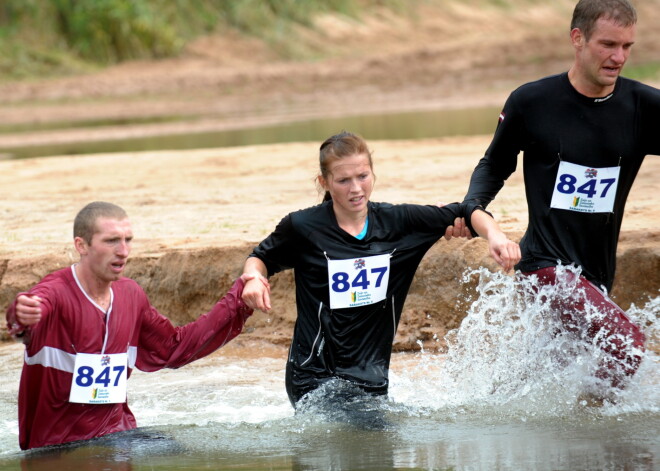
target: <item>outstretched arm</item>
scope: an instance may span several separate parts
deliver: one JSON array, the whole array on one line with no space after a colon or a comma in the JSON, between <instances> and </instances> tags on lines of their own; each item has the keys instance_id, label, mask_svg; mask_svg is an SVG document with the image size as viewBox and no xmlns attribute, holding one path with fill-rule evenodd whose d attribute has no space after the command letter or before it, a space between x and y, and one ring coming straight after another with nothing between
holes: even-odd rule
<instances>
[{"instance_id":1,"label":"outstretched arm","mask_svg":"<svg viewBox=\"0 0 660 471\"><path fill-rule=\"evenodd\" d=\"M509 240L492 217L484 211L477 209L471 213L471 224L475 231L482 237L488 240L490 254L497 263L503 267L505 271L511 270L521 257L520 246L515 242Z\"/></svg>"},{"instance_id":2,"label":"outstretched arm","mask_svg":"<svg viewBox=\"0 0 660 471\"><path fill-rule=\"evenodd\" d=\"M169 319L158 312L148 301L144 294L142 309L142 316L137 347L136 368L146 372L156 371L162 368L178 368L212 353L238 335L242 330L247 319L253 312L241 299L242 291L244 287L244 279L242 277L235 281L230 290L214 305L210 311L186 325L175 327Z\"/></svg>"}]
</instances>

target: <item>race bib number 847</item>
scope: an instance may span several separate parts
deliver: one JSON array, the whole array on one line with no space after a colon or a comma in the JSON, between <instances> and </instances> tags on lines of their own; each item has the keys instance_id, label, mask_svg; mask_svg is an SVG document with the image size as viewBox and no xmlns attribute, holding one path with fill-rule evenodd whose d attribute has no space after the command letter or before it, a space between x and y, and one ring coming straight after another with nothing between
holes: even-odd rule
<instances>
[{"instance_id":1,"label":"race bib number 847","mask_svg":"<svg viewBox=\"0 0 660 471\"><path fill-rule=\"evenodd\" d=\"M126 402L127 361L128 357L126 353L118 354L93 354L77 353L76 357L69 402L92 404L119 403Z\"/></svg>"},{"instance_id":2,"label":"race bib number 847","mask_svg":"<svg viewBox=\"0 0 660 471\"><path fill-rule=\"evenodd\" d=\"M376 303L386 298L389 279L390 263L390 254L343 260L329 260L328 264L330 308L335 309L353 307Z\"/></svg>"},{"instance_id":3,"label":"race bib number 847","mask_svg":"<svg viewBox=\"0 0 660 471\"><path fill-rule=\"evenodd\" d=\"M551 202L552 208L591 213L613 212L614 204L617 186L619 179L620 167L592 168L562 161L559 167Z\"/></svg>"}]
</instances>

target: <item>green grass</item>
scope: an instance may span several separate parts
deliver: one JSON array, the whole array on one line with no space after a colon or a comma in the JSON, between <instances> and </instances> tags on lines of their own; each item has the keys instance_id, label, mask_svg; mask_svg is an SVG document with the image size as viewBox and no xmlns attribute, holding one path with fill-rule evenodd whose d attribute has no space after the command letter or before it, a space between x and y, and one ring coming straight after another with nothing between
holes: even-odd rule
<instances>
[{"instance_id":1,"label":"green grass","mask_svg":"<svg viewBox=\"0 0 660 471\"><path fill-rule=\"evenodd\" d=\"M176 56L190 40L210 33L230 31L264 40L274 52L284 59L305 60L316 59L315 54L322 54L300 40L291 40L297 28L313 28L315 16L324 13L336 13L358 19L372 8L388 8L404 15L414 15L416 6L421 3L445 4L451 1L462 1L480 7L488 7L508 10L543 0L0 0L0 81L7 80L39 78L83 73L131 59L150 59ZM634 78L645 79L658 77L658 63L626 69Z\"/></svg>"},{"instance_id":2,"label":"green grass","mask_svg":"<svg viewBox=\"0 0 660 471\"><path fill-rule=\"evenodd\" d=\"M629 78L641 81L654 79L660 79L660 62L652 62L639 65L627 65L624 70L623 75Z\"/></svg>"},{"instance_id":3,"label":"green grass","mask_svg":"<svg viewBox=\"0 0 660 471\"><path fill-rule=\"evenodd\" d=\"M417 0L163 0L1 0L0 5L0 79L11 79L63 75L83 72L130 59L148 59L176 56L191 39L214 32L221 32L229 29L265 40L277 52L284 56L296 56L296 51L288 39L291 28L298 26L311 27L313 16L325 12L334 12L356 17L371 7L382 6L403 11L412 7Z\"/></svg>"}]
</instances>

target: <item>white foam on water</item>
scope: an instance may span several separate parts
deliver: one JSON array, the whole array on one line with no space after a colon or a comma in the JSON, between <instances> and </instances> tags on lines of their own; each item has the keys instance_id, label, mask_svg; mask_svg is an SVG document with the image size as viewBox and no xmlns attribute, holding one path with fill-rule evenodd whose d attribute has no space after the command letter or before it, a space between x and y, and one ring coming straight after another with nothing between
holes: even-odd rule
<instances>
[{"instance_id":1,"label":"white foam on water","mask_svg":"<svg viewBox=\"0 0 660 471\"><path fill-rule=\"evenodd\" d=\"M660 412L660 370L657 356L648 349L639 370L625 390L614 392L618 402L599 408L587 408L578 400L585 391L602 390L603 386L594 374L604 353L596 346L565 330L549 305L552 298L576 296L574 277L580 271L571 267L558 267L558 286L539 286L534 277L522 279L482 269L466 273L464 282L477 278L477 294L459 328L447 334L448 350L447 354L395 354L391 363L389 400L379 403L393 412L414 415L431 414L439 419L470 416L504 420L554 417L558 418L581 414L613 415ZM294 413L284 389L285 358L251 358L224 357L221 353L178 370L164 370L154 374L135 373L128 386L131 405L140 426L185 424L203 426L213 423L238 424L243 423L260 424L293 417ZM628 313L632 320L645 327L648 347L657 342L660 296L641 307L632 307ZM338 411L329 414L320 391L318 414L306 414L291 424L294 428L342 414ZM588 316L600 315L592 306L588 306ZM337 393L331 386L328 396Z\"/></svg>"},{"instance_id":2,"label":"white foam on water","mask_svg":"<svg viewBox=\"0 0 660 471\"><path fill-rule=\"evenodd\" d=\"M255 423L292 416L293 412L284 388L284 359L268 358L245 359L222 356L221 350L218 355L202 360L178 370L164 370L154 373L135 372L129 383L130 404L140 426L185 424L203 426L213 422L236 423Z\"/></svg>"},{"instance_id":3,"label":"white foam on water","mask_svg":"<svg viewBox=\"0 0 660 471\"><path fill-rule=\"evenodd\" d=\"M660 414L660 367L657 352L660 296L642 306L629 308L628 315L643 327L647 338L647 349L640 368L625 390L617 393L617 402L600 408L585 407L577 400L586 389L602 387L593 375L603 354L599 348L566 332L549 308L547 300L553 296L569 296L571 287L565 284L555 289L536 286L534 278L523 280L482 269L465 275L478 280L476 300L469 302L466 316L459 328L448 334L448 353L393 354L389 398L377 402L386 412L384 419L397 421L401 414L415 420L402 420L399 425L410 439L414 456L421 452L414 445L425 437L452 442L455 436L442 433L470 434L472 423L482 427L489 423L505 425L528 422L544 423L574 417L588 425L593 417L615 420L633 415L633 425ZM302 414L295 417L284 387L285 358L225 356L221 351L181 369L148 373L134 372L129 383L129 403L140 427L189 426L193 441L202 439L205 433L215 441L215 430L235 429L236 441L251 433L256 446L264 443L253 436L256 429L275 444L282 433L285 441L292 439L285 433L321 438L333 425L324 426L327 415ZM0 455L17 451L16 395L22 350L15 347L6 351L15 360L11 370L2 372L0 435ZM350 410L349 420L358 420L368 429L379 427L379 414L353 415ZM343 418L344 410L331 410L330 421ZM458 423L452 430L437 424ZM364 413L374 404L366 402ZM560 269L576 272L568 266ZM599 315L590 308L589 315Z\"/></svg>"},{"instance_id":4,"label":"white foam on water","mask_svg":"<svg viewBox=\"0 0 660 471\"><path fill-rule=\"evenodd\" d=\"M574 283L580 271L572 267L559 266L557 286L539 286L536 277L518 278L482 269L467 273L465 278L478 277L478 297L470 306L460 327L447 335L448 353L443 355L420 353L410 366L392 370L390 398L414 409L442 411L449 414L469 412L503 418L564 417L591 410L581 399L586 392L604 394L615 399L616 404L605 403L604 407L597 409L599 414L656 413L660 411L660 371L657 355L651 351L658 339L658 315L660 311L660 297L656 297L640 308L633 306L627 313L632 320L643 327L647 338L647 348L640 369L624 390L612 389L594 376L605 354L595 343L566 330L550 306L550 300L556 297L564 298L584 296ZM602 315L594 306L587 303L587 316L596 317Z\"/></svg>"}]
</instances>

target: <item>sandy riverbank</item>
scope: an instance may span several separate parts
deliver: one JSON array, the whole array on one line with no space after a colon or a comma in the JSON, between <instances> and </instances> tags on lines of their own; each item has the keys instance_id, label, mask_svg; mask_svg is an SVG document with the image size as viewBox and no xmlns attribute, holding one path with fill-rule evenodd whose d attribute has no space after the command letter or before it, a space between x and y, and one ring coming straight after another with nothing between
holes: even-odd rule
<instances>
[{"instance_id":1,"label":"sandy riverbank","mask_svg":"<svg viewBox=\"0 0 660 471\"><path fill-rule=\"evenodd\" d=\"M48 144L73 140L111 139L243 126L305 118L400 110L499 105L511 89L524 81L565 70L572 59L566 31L573 1L561 1L493 12L462 2L452 2L444 9L425 4L416 18L400 18L383 11L361 22L331 16L320 18L321 31L299 31L300 36L334 52L323 60L300 63L276 59L263 43L230 35L209 37L193 43L182 57L165 61L128 63L85 76L0 84L0 110L4 124L24 126L69 122L70 129L0 133L0 146ZM317 142L189 151L133 153L0 161L0 311L18 290L27 288L51 270L72 262L71 221L77 210L89 200L106 199L124 206L132 217L136 238L129 274L142 283L156 306L179 323L189 320L210 306L228 287L252 246L267 234L285 213L319 202L315 187ZM471 171L488 144L489 136L438 140L372 142L377 179L374 201L429 203L462 199ZM432 338L459 324L469 288L458 281L465 268L488 264L483 241L454 241L434 246L420 268L409 298L395 348L416 348L417 339L432 347ZM658 295L660 268L660 212L658 206L660 159L649 156L630 195L619 253L619 271L613 295L624 307ZM294 320L292 279L287 273L273 281L277 307L270 316L255 314L240 341L261 340L286 345ZM518 239L527 221L520 171L516 172L491 208L505 230ZM640 5L639 34L631 65L660 59L659 0ZM85 120L152 119L179 115L179 122L85 127Z\"/></svg>"},{"instance_id":2,"label":"sandy riverbank","mask_svg":"<svg viewBox=\"0 0 660 471\"><path fill-rule=\"evenodd\" d=\"M209 307L239 273L243 262L253 245L266 236L284 214L320 201L313 182L316 170L316 142L177 152L157 152L47 158L0 162L0 199L5 202L0 243L0 309L4 310L16 291L27 288L51 270L71 263L75 258L71 243L71 220L79 208L90 200L111 200L126 208L133 222L136 239L128 273L146 288L155 306L178 322L189 321ZM375 201L430 203L461 200L473 167L488 142L488 137L481 137L415 141L372 141L377 182L373 197ZM458 325L466 307L465 298L473 287L458 281L466 268L484 264L495 269L482 240L442 240L429 252L412 286L396 348L413 349L419 339L434 347L433 338ZM660 210L658 206L660 159L648 158L630 196L620 250L619 271L614 296L624 306L656 296L660 280ZM272 280L276 307L269 316L258 312L248 323L248 332L240 341L261 340L286 345L295 317L292 275L286 272ZM514 238L520 238L527 220L521 176L517 170L491 208L501 225Z\"/></svg>"}]
</instances>

